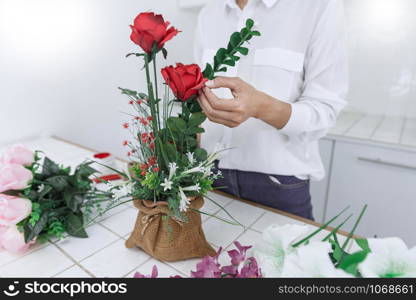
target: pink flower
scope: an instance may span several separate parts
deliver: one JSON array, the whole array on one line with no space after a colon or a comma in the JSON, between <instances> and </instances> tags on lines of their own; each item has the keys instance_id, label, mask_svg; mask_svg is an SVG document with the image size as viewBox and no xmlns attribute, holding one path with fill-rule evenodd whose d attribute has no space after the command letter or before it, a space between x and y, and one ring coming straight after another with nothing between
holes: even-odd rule
<instances>
[{"instance_id":1,"label":"pink flower","mask_svg":"<svg viewBox=\"0 0 416 300\"><path fill-rule=\"evenodd\" d=\"M12 190L21 190L26 188L29 184L29 183L33 178L33 173L21 165L15 164L7 164L1 165L0 163L0 193L5 191Z\"/></svg>"},{"instance_id":2,"label":"pink flower","mask_svg":"<svg viewBox=\"0 0 416 300\"><path fill-rule=\"evenodd\" d=\"M29 246L35 242L25 243L23 233L19 232L19 231L15 225L14 225L9 227L1 226L0 227L0 248L2 247L7 251L20 254L28 250Z\"/></svg>"},{"instance_id":3,"label":"pink flower","mask_svg":"<svg viewBox=\"0 0 416 300\"><path fill-rule=\"evenodd\" d=\"M241 270L239 275L237 275L237 278L261 278L262 276L261 270L258 265L256 259L253 257L249 257L246 261L242 269Z\"/></svg>"},{"instance_id":4,"label":"pink flower","mask_svg":"<svg viewBox=\"0 0 416 300\"><path fill-rule=\"evenodd\" d=\"M21 198L13 197L5 195L0 194L0 226L8 226L15 225L29 216L31 212L32 208L32 204L30 200Z\"/></svg>"},{"instance_id":5,"label":"pink flower","mask_svg":"<svg viewBox=\"0 0 416 300\"><path fill-rule=\"evenodd\" d=\"M218 258L222 250L222 248L220 248L215 256L212 257L208 256L204 257L196 266L197 270L195 272L191 271L191 277L194 278L221 278L222 272L220 268L220 264L218 262Z\"/></svg>"},{"instance_id":6,"label":"pink flower","mask_svg":"<svg viewBox=\"0 0 416 300\"><path fill-rule=\"evenodd\" d=\"M3 164L16 164L28 166L32 164L34 161L34 154L33 152L22 145L18 144L13 146L6 150L2 157L0 159L0 163Z\"/></svg>"},{"instance_id":7,"label":"pink flower","mask_svg":"<svg viewBox=\"0 0 416 300\"><path fill-rule=\"evenodd\" d=\"M142 274L138 272L135 273L134 278L157 278L158 276L158 269L156 265L154 265L152 269L152 274L147 276Z\"/></svg>"}]
</instances>

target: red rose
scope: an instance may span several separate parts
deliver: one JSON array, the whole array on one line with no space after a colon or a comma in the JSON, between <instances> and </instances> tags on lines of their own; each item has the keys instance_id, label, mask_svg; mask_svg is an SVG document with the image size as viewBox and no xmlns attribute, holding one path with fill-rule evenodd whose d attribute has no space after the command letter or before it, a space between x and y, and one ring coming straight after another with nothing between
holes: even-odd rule
<instances>
[{"instance_id":1,"label":"red rose","mask_svg":"<svg viewBox=\"0 0 416 300\"><path fill-rule=\"evenodd\" d=\"M165 82L169 85L173 92L176 97L182 101L186 101L192 96L196 95L198 92L198 90L202 88L208 79L204 78L199 66L195 64L188 65L184 65L180 63L176 63L176 67L170 66L166 67L161 70Z\"/></svg>"},{"instance_id":2,"label":"red rose","mask_svg":"<svg viewBox=\"0 0 416 300\"><path fill-rule=\"evenodd\" d=\"M162 15L156 15L151 12L144 12L146 13L141 13L136 17L134 21L134 25L130 25L132 31L130 37L133 42L141 47L146 53L150 53L155 43L159 49L163 48L164 44L180 32L173 27L168 28L170 22L165 22Z\"/></svg>"}]
</instances>

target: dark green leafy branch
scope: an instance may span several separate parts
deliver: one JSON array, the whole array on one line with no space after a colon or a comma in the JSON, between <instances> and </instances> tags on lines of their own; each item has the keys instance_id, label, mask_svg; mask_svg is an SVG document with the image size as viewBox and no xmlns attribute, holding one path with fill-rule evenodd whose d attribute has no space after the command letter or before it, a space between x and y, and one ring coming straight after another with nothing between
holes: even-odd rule
<instances>
[{"instance_id":1,"label":"dark green leafy branch","mask_svg":"<svg viewBox=\"0 0 416 300\"><path fill-rule=\"evenodd\" d=\"M18 224L19 229L24 232L25 241L29 242L35 239L42 242L52 237L56 237L60 238L66 233L72 236L83 238L88 237L85 228L84 221L87 215L91 213L94 207L98 209L102 201L111 198L112 194L97 190L90 179L90 176L95 174L96 170L91 167L92 162L86 162L79 165L72 174L69 167L65 168L45 157L41 165L40 158L36 156L34 165L31 168L33 172L34 178L30 187L22 192L28 199L32 201L32 212L30 216ZM34 166L41 166L41 170L40 168Z\"/></svg>"},{"instance_id":2,"label":"dark green leafy branch","mask_svg":"<svg viewBox=\"0 0 416 300\"><path fill-rule=\"evenodd\" d=\"M220 48L215 55L213 64L207 64L203 72L204 77L211 80L215 78L216 73L221 72L227 72L227 66L233 67L240 58L239 54L244 55L248 55L249 49L243 45L253 38L252 37L261 35L259 31L253 30L254 22L252 19L247 19L245 27L241 29L241 31L233 33L228 44L227 48Z\"/></svg>"}]
</instances>

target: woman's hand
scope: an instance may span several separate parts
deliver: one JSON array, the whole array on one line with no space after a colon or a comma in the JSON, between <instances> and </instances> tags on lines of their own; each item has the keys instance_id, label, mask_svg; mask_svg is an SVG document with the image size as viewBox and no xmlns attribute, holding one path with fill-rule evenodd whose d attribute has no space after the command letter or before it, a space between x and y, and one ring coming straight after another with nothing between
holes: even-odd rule
<instances>
[{"instance_id":1,"label":"woman's hand","mask_svg":"<svg viewBox=\"0 0 416 300\"><path fill-rule=\"evenodd\" d=\"M264 93L259 91L249 84L239 78L222 77L218 77L213 80L207 82L205 87L199 92L198 102L210 121L224 125L233 128L238 126L248 119L252 117L260 119L279 129L283 128L286 124L290 117L291 112L291 108L290 104L278 100ZM211 90L219 87L229 88L234 98L230 99L222 99L217 97Z\"/></svg>"}]
</instances>

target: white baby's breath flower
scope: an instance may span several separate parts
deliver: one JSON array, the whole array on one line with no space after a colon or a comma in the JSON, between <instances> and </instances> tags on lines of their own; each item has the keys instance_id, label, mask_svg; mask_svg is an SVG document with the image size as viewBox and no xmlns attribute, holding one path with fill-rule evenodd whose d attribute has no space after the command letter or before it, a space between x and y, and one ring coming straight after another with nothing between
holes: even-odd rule
<instances>
[{"instance_id":1,"label":"white baby's breath flower","mask_svg":"<svg viewBox=\"0 0 416 300\"><path fill-rule=\"evenodd\" d=\"M340 269L336 269L330 258L329 254L331 251L331 245L327 242L313 241L306 245L298 248L286 257L282 268L281 277L288 278L349 278L353 276Z\"/></svg>"},{"instance_id":2,"label":"white baby's breath flower","mask_svg":"<svg viewBox=\"0 0 416 300\"><path fill-rule=\"evenodd\" d=\"M188 209L190 202L186 195L185 194L182 188L180 186L179 191L180 200L179 207L180 211L184 212Z\"/></svg>"},{"instance_id":3,"label":"white baby's breath flower","mask_svg":"<svg viewBox=\"0 0 416 300\"><path fill-rule=\"evenodd\" d=\"M188 160L190 164L193 164L195 162L194 153L192 152L187 152L186 155Z\"/></svg>"},{"instance_id":4,"label":"white baby's breath flower","mask_svg":"<svg viewBox=\"0 0 416 300\"><path fill-rule=\"evenodd\" d=\"M253 250L253 253L265 277L280 277L286 257L296 250L292 246L292 244L299 239L304 237L311 229L306 225L287 224L282 226L282 225L275 224L270 226L263 232L262 241L256 244Z\"/></svg>"},{"instance_id":5,"label":"white baby's breath flower","mask_svg":"<svg viewBox=\"0 0 416 300\"><path fill-rule=\"evenodd\" d=\"M175 174L177 169L177 165L174 161L173 163L169 163L169 179L170 181Z\"/></svg>"},{"instance_id":6,"label":"white baby's breath flower","mask_svg":"<svg viewBox=\"0 0 416 300\"><path fill-rule=\"evenodd\" d=\"M164 188L164 191L171 190L172 188L172 186L173 182L166 178L165 178L163 183L159 184Z\"/></svg>"},{"instance_id":7,"label":"white baby's breath flower","mask_svg":"<svg viewBox=\"0 0 416 300\"><path fill-rule=\"evenodd\" d=\"M416 247L409 249L403 241L399 238L386 238L384 239L368 239L368 244L371 251L363 262L359 264L358 268L362 276L367 278L384 277L416 277Z\"/></svg>"},{"instance_id":8,"label":"white baby's breath flower","mask_svg":"<svg viewBox=\"0 0 416 300\"><path fill-rule=\"evenodd\" d=\"M194 191L199 192L201 188L200 187L199 183L198 184L191 186L185 187L184 186L183 191Z\"/></svg>"}]
</instances>

